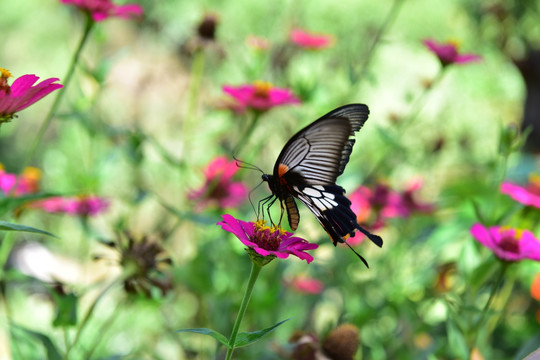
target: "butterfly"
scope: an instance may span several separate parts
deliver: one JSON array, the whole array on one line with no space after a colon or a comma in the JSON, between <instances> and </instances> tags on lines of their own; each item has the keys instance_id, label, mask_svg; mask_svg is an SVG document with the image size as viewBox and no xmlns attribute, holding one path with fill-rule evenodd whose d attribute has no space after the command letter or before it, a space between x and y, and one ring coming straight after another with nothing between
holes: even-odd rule
<instances>
[{"instance_id":1,"label":"butterfly","mask_svg":"<svg viewBox=\"0 0 540 360\"><path fill-rule=\"evenodd\" d=\"M338 108L323 116L298 132L287 142L277 159L272 174L263 174L262 179L268 183L272 195L262 201L263 205L267 203L267 211L278 198L283 212L286 208L289 225L294 232L297 228L300 220L298 208L295 199L299 200L310 209L332 240L335 247L339 243L346 243L364 263L368 267L366 260L345 241L358 230L380 247L384 244L380 236L372 234L358 224L356 216L351 207L351 202L345 195L345 190L335 182L344 171L355 143L354 135L365 123L369 114L369 108L363 104L350 104Z\"/></svg>"}]
</instances>

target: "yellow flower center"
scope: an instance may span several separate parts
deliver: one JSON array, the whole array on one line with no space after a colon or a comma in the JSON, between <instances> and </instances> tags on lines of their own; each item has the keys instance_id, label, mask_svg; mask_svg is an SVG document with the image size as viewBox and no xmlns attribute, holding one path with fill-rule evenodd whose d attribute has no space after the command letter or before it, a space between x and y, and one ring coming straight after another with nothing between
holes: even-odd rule
<instances>
[{"instance_id":1,"label":"yellow flower center","mask_svg":"<svg viewBox=\"0 0 540 360\"><path fill-rule=\"evenodd\" d=\"M10 78L8 77L12 77L12 75L9 70L2 68L0 68L0 78L5 79Z\"/></svg>"},{"instance_id":2,"label":"yellow flower center","mask_svg":"<svg viewBox=\"0 0 540 360\"><path fill-rule=\"evenodd\" d=\"M272 84L268 82L259 81L255 81L253 85L254 85L255 89L254 95L258 97L267 98L269 97L270 90L274 87L273 86Z\"/></svg>"},{"instance_id":3,"label":"yellow flower center","mask_svg":"<svg viewBox=\"0 0 540 360\"><path fill-rule=\"evenodd\" d=\"M454 39L449 39L447 43L454 46L457 52L458 49L459 51L460 44L458 40Z\"/></svg>"},{"instance_id":4,"label":"yellow flower center","mask_svg":"<svg viewBox=\"0 0 540 360\"><path fill-rule=\"evenodd\" d=\"M529 177L529 183L537 187L540 187L540 174L530 174Z\"/></svg>"}]
</instances>

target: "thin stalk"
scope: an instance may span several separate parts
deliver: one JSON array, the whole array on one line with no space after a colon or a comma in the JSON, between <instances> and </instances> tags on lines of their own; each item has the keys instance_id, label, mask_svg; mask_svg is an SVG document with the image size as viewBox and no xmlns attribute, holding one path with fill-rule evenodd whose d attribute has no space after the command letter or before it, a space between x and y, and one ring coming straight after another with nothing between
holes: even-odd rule
<instances>
[{"instance_id":1,"label":"thin stalk","mask_svg":"<svg viewBox=\"0 0 540 360\"><path fill-rule=\"evenodd\" d=\"M251 296L255 283L262 268L262 266L255 264L252 260L252 265L247 286L240 307L231 335L229 339L229 344L226 356L226 360L230 360L234 351L235 347L236 338L239 330L240 325L244 316L251 297Z\"/></svg>"},{"instance_id":2,"label":"thin stalk","mask_svg":"<svg viewBox=\"0 0 540 360\"><path fill-rule=\"evenodd\" d=\"M239 137L238 143L235 148L234 147L233 153L235 156L239 154L242 149L243 149L244 145L248 143L249 139L254 131L255 128L259 121L261 115L261 111L254 111L253 115L252 120L249 126L240 138Z\"/></svg>"},{"instance_id":3,"label":"thin stalk","mask_svg":"<svg viewBox=\"0 0 540 360\"><path fill-rule=\"evenodd\" d=\"M190 82L188 95L187 112L184 120L182 132L184 139L183 143L187 144L192 134L191 128L196 122L197 110L201 85L204 72L205 62L205 53L204 48L195 52L191 68L190 77Z\"/></svg>"},{"instance_id":4,"label":"thin stalk","mask_svg":"<svg viewBox=\"0 0 540 360\"><path fill-rule=\"evenodd\" d=\"M64 356L64 360L68 360L71 351L79 341L82 332L85 327L89 321L99 301L110 289L122 282L130 275L125 273L118 278L103 289L101 293L96 297L86 313L83 319L79 324L73 341L68 348L67 346L66 352Z\"/></svg>"},{"instance_id":5,"label":"thin stalk","mask_svg":"<svg viewBox=\"0 0 540 360\"><path fill-rule=\"evenodd\" d=\"M479 331L481 327L486 321L486 317L489 310L493 302L498 290L504 279L504 276L508 267L509 267L509 263L505 262L501 262L501 269L492 289L489 297L483 309L479 320L476 326L473 344L474 345L477 343L479 335Z\"/></svg>"},{"instance_id":6,"label":"thin stalk","mask_svg":"<svg viewBox=\"0 0 540 360\"><path fill-rule=\"evenodd\" d=\"M83 48L87 40L91 30L95 22L88 13L86 16L86 21L83 33L78 46L73 56L63 81L63 88L59 89L55 99L47 115L42 123L34 140L30 148L30 150L22 165L23 170L30 162L42 139L44 134L51 122L55 114L73 75L76 66L78 62Z\"/></svg>"},{"instance_id":7,"label":"thin stalk","mask_svg":"<svg viewBox=\"0 0 540 360\"><path fill-rule=\"evenodd\" d=\"M379 28L373 39L358 73L358 76L355 76L355 80L364 78L373 58L376 49L382 37L388 30L397 17L405 0L395 0L393 3L391 8L387 14L382 25Z\"/></svg>"}]
</instances>

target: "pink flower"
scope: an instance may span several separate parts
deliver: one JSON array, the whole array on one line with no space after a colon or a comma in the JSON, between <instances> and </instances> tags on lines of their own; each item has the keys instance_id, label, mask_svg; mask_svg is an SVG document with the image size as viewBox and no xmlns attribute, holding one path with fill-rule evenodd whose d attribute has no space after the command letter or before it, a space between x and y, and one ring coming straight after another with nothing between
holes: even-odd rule
<instances>
[{"instance_id":1,"label":"pink flower","mask_svg":"<svg viewBox=\"0 0 540 360\"><path fill-rule=\"evenodd\" d=\"M223 91L233 97L236 101L237 105L236 110L242 112L249 108L259 111L265 111L277 106L291 104L297 104L301 101L288 89L279 88L275 87L269 83L257 81L252 84L243 85L236 87L227 85L223 86Z\"/></svg>"},{"instance_id":2,"label":"pink flower","mask_svg":"<svg viewBox=\"0 0 540 360\"><path fill-rule=\"evenodd\" d=\"M351 208L356 215L358 223L367 227L371 230L375 230L384 227L387 219L399 217L404 218L411 216L413 212L429 213L435 209L433 205L417 202L415 192L420 189L422 185L421 181L415 180L409 184L403 192L399 192L392 189L387 185L382 183L377 184L373 187L360 186L348 197L351 201ZM358 235L348 239L349 244L356 245L363 241L364 236Z\"/></svg>"},{"instance_id":3,"label":"pink flower","mask_svg":"<svg viewBox=\"0 0 540 360\"><path fill-rule=\"evenodd\" d=\"M238 169L234 161L229 161L224 157L218 157L211 161L204 171L204 174L206 179L204 184L200 189L192 191L188 194L188 199L198 201L197 206L197 210L201 210L211 204L215 204L220 208L226 208L235 207L241 204L247 198L248 190L247 186L241 182L234 182L232 179Z\"/></svg>"},{"instance_id":4,"label":"pink flower","mask_svg":"<svg viewBox=\"0 0 540 360\"><path fill-rule=\"evenodd\" d=\"M226 231L233 233L242 243L257 254L263 257L276 257L284 259L291 255L296 256L302 260L306 260L308 264L313 261L313 257L304 251L318 248L318 244L312 244L301 238L292 236L293 234L275 226L273 228L264 225L264 221L251 222L247 222L237 219L230 215L226 214L222 216L223 221L217 223Z\"/></svg>"},{"instance_id":5,"label":"pink flower","mask_svg":"<svg viewBox=\"0 0 540 360\"><path fill-rule=\"evenodd\" d=\"M60 0L61 3L74 5L82 11L89 13L94 21L98 22L106 19L109 17L119 17L125 19L142 16L143 12L143 8L139 5L135 4L116 5L110 0Z\"/></svg>"},{"instance_id":6,"label":"pink flower","mask_svg":"<svg viewBox=\"0 0 540 360\"><path fill-rule=\"evenodd\" d=\"M31 167L27 167L20 176L5 172L1 164L0 165L0 191L7 195L11 194L15 186L17 186L13 193L14 196L19 196L39 192L39 182L41 178L41 173L39 169Z\"/></svg>"},{"instance_id":7,"label":"pink flower","mask_svg":"<svg viewBox=\"0 0 540 360\"><path fill-rule=\"evenodd\" d=\"M0 125L4 122L9 122L15 115L15 113L24 109L38 101L53 91L63 87L63 85L54 82L58 81L58 78L51 78L34 85L39 78L35 75L24 75L16 79L10 87L6 80L13 75L7 70L0 67Z\"/></svg>"},{"instance_id":8,"label":"pink flower","mask_svg":"<svg viewBox=\"0 0 540 360\"><path fill-rule=\"evenodd\" d=\"M246 44L250 47L256 50L263 51L268 50L270 46L269 40L265 38L252 35L250 35L246 37Z\"/></svg>"},{"instance_id":9,"label":"pink flower","mask_svg":"<svg viewBox=\"0 0 540 360\"><path fill-rule=\"evenodd\" d=\"M540 175L531 175L529 179L529 183L524 187L508 182L503 182L501 186L500 191L504 194L508 195L515 200L527 206L532 206L540 209Z\"/></svg>"},{"instance_id":10,"label":"pink flower","mask_svg":"<svg viewBox=\"0 0 540 360\"><path fill-rule=\"evenodd\" d=\"M54 213L63 213L71 215L86 216L95 216L107 210L109 206L109 202L105 199L95 196L77 196L75 197L53 197L33 202L30 206L34 208L40 208L47 212Z\"/></svg>"},{"instance_id":11,"label":"pink flower","mask_svg":"<svg viewBox=\"0 0 540 360\"><path fill-rule=\"evenodd\" d=\"M329 35L316 34L310 33L300 29L293 29L290 33L290 38L291 42L298 46L303 48L315 50L327 48L333 45L334 40L333 36Z\"/></svg>"},{"instance_id":12,"label":"pink flower","mask_svg":"<svg viewBox=\"0 0 540 360\"><path fill-rule=\"evenodd\" d=\"M530 259L540 261L540 243L530 231L498 226L487 228L481 224L477 223L472 226L470 231L474 238L486 247L492 250L496 256L505 261L519 261L525 259Z\"/></svg>"},{"instance_id":13,"label":"pink flower","mask_svg":"<svg viewBox=\"0 0 540 360\"><path fill-rule=\"evenodd\" d=\"M483 58L481 56L474 54L461 54L459 53L457 44L452 42L444 43L439 43L432 39L427 39L423 41L424 45L437 56L443 67L454 63L459 64L464 64L479 61Z\"/></svg>"},{"instance_id":14,"label":"pink flower","mask_svg":"<svg viewBox=\"0 0 540 360\"><path fill-rule=\"evenodd\" d=\"M288 282L288 285L298 292L308 294L319 294L323 291L324 287L323 283L319 280L303 275L305 276L299 276L295 277L292 281Z\"/></svg>"}]
</instances>

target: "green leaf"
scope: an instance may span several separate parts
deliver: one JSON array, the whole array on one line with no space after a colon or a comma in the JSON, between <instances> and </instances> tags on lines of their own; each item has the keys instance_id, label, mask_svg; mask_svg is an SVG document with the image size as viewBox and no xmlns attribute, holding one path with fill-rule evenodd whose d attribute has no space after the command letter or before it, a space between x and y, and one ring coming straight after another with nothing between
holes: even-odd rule
<instances>
[{"instance_id":1,"label":"green leaf","mask_svg":"<svg viewBox=\"0 0 540 360\"><path fill-rule=\"evenodd\" d=\"M14 328L20 329L21 331L39 341L45 348L47 352L47 360L60 360L63 358L57 348L49 337L44 334L30 330L20 326L13 324Z\"/></svg>"},{"instance_id":2,"label":"green leaf","mask_svg":"<svg viewBox=\"0 0 540 360\"><path fill-rule=\"evenodd\" d=\"M288 318L268 328L253 332L243 332L238 334L235 344L235 348L238 347L246 346L261 339L263 337L273 331L279 326L292 318Z\"/></svg>"},{"instance_id":3,"label":"green leaf","mask_svg":"<svg viewBox=\"0 0 540 360\"><path fill-rule=\"evenodd\" d=\"M27 232L36 233L53 237L57 238L56 237L56 236L46 231L23 225L15 224L3 221L0 221L0 230L7 231L12 231Z\"/></svg>"},{"instance_id":4,"label":"green leaf","mask_svg":"<svg viewBox=\"0 0 540 360\"><path fill-rule=\"evenodd\" d=\"M189 332L201 334L210 336L214 338L227 347L229 347L228 343L228 339L222 334L214 330L206 328L193 328L191 329L183 329L175 331L177 332Z\"/></svg>"},{"instance_id":5,"label":"green leaf","mask_svg":"<svg viewBox=\"0 0 540 360\"><path fill-rule=\"evenodd\" d=\"M59 294L53 290L51 292L56 301L57 307L56 312L56 316L53 322L53 327L58 327L73 326L77 324L77 317L78 297L74 294L70 293L64 294Z\"/></svg>"},{"instance_id":6,"label":"green leaf","mask_svg":"<svg viewBox=\"0 0 540 360\"><path fill-rule=\"evenodd\" d=\"M466 340L463 333L454 320L448 318L447 324L448 340L448 344L451 350L451 352L456 358L464 359L468 358L469 353Z\"/></svg>"}]
</instances>

